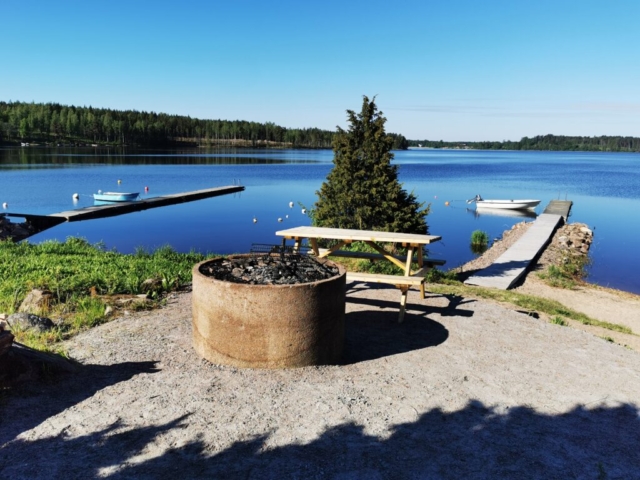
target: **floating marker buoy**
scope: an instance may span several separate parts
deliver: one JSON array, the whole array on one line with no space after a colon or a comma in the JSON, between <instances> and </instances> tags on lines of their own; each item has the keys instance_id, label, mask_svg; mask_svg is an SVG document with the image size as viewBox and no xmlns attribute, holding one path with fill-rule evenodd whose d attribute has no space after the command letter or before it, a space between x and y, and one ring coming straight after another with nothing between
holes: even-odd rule
<instances>
[{"instance_id":1,"label":"floating marker buoy","mask_svg":"<svg viewBox=\"0 0 640 480\"><path fill-rule=\"evenodd\" d=\"M303 208L301 211L302 214L306 214L306 209Z\"/></svg>"},{"instance_id":2,"label":"floating marker buoy","mask_svg":"<svg viewBox=\"0 0 640 480\"><path fill-rule=\"evenodd\" d=\"M445 206L449 206L450 202L449 204L449 201L446 201L445 204Z\"/></svg>"},{"instance_id":3,"label":"floating marker buoy","mask_svg":"<svg viewBox=\"0 0 640 480\"><path fill-rule=\"evenodd\" d=\"M433 197L435 198L433 199L437 199L437 195Z\"/></svg>"},{"instance_id":4,"label":"floating marker buoy","mask_svg":"<svg viewBox=\"0 0 640 480\"><path fill-rule=\"evenodd\" d=\"M278 218L278 222L282 222L284 220L281 218L282 217Z\"/></svg>"},{"instance_id":5,"label":"floating marker buoy","mask_svg":"<svg viewBox=\"0 0 640 480\"><path fill-rule=\"evenodd\" d=\"M72 196L73 200L77 200L79 199L79 195L78 193L74 193Z\"/></svg>"},{"instance_id":6,"label":"floating marker buoy","mask_svg":"<svg viewBox=\"0 0 640 480\"><path fill-rule=\"evenodd\" d=\"M257 218L254 217L253 219L253 223L257 223L258 222Z\"/></svg>"},{"instance_id":7,"label":"floating marker buoy","mask_svg":"<svg viewBox=\"0 0 640 480\"><path fill-rule=\"evenodd\" d=\"M119 178L117 181L118 184L121 184L121 180Z\"/></svg>"},{"instance_id":8,"label":"floating marker buoy","mask_svg":"<svg viewBox=\"0 0 640 480\"><path fill-rule=\"evenodd\" d=\"M8 207L8 203L6 202L5 201L2 205L3 209L7 209Z\"/></svg>"},{"instance_id":9,"label":"floating marker buoy","mask_svg":"<svg viewBox=\"0 0 640 480\"><path fill-rule=\"evenodd\" d=\"M294 204L294 202L289 202L289 207L292 208L293 208Z\"/></svg>"},{"instance_id":10,"label":"floating marker buoy","mask_svg":"<svg viewBox=\"0 0 640 480\"><path fill-rule=\"evenodd\" d=\"M148 192L149 191L149 187L147 186L144 187L145 192Z\"/></svg>"}]
</instances>

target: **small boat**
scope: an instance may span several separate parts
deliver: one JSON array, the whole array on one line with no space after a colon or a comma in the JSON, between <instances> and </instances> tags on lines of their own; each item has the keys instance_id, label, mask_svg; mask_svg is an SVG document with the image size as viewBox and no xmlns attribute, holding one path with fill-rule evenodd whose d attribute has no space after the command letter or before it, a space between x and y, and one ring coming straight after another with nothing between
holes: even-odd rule
<instances>
[{"instance_id":1,"label":"small boat","mask_svg":"<svg viewBox=\"0 0 640 480\"><path fill-rule=\"evenodd\" d=\"M133 193L111 192L98 192L97 194L93 194L94 201L107 202L123 202L132 201L136 200L139 195L137 192Z\"/></svg>"},{"instance_id":2,"label":"small boat","mask_svg":"<svg viewBox=\"0 0 640 480\"><path fill-rule=\"evenodd\" d=\"M486 199L488 200L483 199L480 195L476 195L476 197L466 202L471 203L475 202L477 207L480 207L484 209L497 209L520 210L534 209L540 202L540 200L528 199L506 200Z\"/></svg>"}]
</instances>

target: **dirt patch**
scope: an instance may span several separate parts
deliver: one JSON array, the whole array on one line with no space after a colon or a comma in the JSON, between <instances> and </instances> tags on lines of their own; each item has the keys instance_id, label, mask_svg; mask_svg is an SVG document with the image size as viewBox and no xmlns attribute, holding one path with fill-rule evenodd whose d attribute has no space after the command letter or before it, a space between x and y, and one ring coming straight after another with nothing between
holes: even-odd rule
<instances>
[{"instance_id":1,"label":"dirt patch","mask_svg":"<svg viewBox=\"0 0 640 480\"><path fill-rule=\"evenodd\" d=\"M574 329L557 326L493 304L457 297L430 295L423 301L411 290L404 324L397 324L398 290L352 283L348 285L346 352L343 365L282 370L244 370L217 366L197 357L191 345L191 294L172 295L169 304L160 310L133 313L85 333L66 343L69 354L83 365L80 371L5 397L0 428L0 476L6 478L268 478L598 478L639 478L640 354Z\"/></svg>"}]
</instances>

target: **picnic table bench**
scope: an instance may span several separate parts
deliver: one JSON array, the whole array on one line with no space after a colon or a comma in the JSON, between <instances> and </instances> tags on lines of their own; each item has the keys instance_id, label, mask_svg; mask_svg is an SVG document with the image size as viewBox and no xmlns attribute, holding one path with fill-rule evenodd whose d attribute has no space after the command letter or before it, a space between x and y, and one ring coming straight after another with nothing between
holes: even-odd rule
<instances>
[{"instance_id":1,"label":"picnic table bench","mask_svg":"<svg viewBox=\"0 0 640 480\"><path fill-rule=\"evenodd\" d=\"M403 270L404 275L392 275L357 272L348 272L347 276L350 280L375 283L382 283L394 285L401 290L399 324L404 320L408 290L412 285L420 288L421 298L425 298L424 284L426 272L435 265L442 265L446 261L425 258L423 254L423 246L439 240L439 236L361 230L320 227L296 227L276 232L276 235L281 236L285 239L293 239L295 243L294 248L300 248L303 240L308 239L313 254L320 258L331 256L368 259L375 260L387 260ZM343 246L359 241L371 246L377 253L340 250ZM381 243L390 243L399 244L407 249L407 255L396 255L386 250ZM318 245L318 239L338 240L335 246L328 249L320 249ZM418 264L418 270L412 270L412 262Z\"/></svg>"}]
</instances>

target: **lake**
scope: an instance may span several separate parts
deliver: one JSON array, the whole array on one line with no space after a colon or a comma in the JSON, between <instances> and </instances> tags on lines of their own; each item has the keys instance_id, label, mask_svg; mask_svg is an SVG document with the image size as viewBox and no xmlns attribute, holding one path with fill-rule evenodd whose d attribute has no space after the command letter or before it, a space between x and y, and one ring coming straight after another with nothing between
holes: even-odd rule
<instances>
[{"instance_id":1,"label":"lake","mask_svg":"<svg viewBox=\"0 0 640 480\"><path fill-rule=\"evenodd\" d=\"M181 252L193 250L208 253L248 252L252 243L280 243L274 231L311 223L301 209L313 207L317 191L332 167L333 152L326 150L211 150L199 149L164 151L117 149L55 149L30 147L0 149L0 203L8 203L6 212L28 214L48 214L93 205L91 194L99 191L136 191L148 197L241 183L247 189L240 193L104 219L62 224L30 238L30 242L79 236L125 253L168 245ZM574 204L569 221L586 223L594 232L588 281L605 286L640 293L640 257L637 243L640 238L640 155L619 153L489 151L412 149L394 152L401 182L421 200L432 205L428 219L429 233L442 236L442 240L429 247L429 256L447 260L446 268L456 267L475 257L468 246L473 230L484 230L493 240L515 224L532 218L479 214L465 201L479 194L486 198L533 198L543 200L536 210L539 214L551 199L573 200ZM80 196L77 202L71 198L75 192Z\"/></svg>"}]
</instances>

